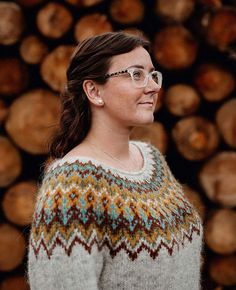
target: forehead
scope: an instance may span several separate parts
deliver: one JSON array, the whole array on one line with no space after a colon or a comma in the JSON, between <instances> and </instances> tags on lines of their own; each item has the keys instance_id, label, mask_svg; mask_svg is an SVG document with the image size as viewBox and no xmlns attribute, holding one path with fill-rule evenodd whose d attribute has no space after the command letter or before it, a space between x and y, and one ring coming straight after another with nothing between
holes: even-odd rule
<instances>
[{"instance_id":1,"label":"forehead","mask_svg":"<svg viewBox=\"0 0 236 290\"><path fill-rule=\"evenodd\" d=\"M138 47L133 50L127 53L122 54L114 56L111 61L110 70L122 69L135 65L140 65L144 67L145 68L149 69L153 67L152 61L150 56L147 50L142 47Z\"/></svg>"}]
</instances>

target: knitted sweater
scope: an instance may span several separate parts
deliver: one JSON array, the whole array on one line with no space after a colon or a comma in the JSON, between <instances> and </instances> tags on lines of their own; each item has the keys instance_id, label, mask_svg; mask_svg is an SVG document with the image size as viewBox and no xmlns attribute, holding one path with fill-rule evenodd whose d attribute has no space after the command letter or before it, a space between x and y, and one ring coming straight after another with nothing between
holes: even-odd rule
<instances>
[{"instance_id":1,"label":"knitted sweater","mask_svg":"<svg viewBox=\"0 0 236 290\"><path fill-rule=\"evenodd\" d=\"M132 141L141 151L144 161L144 166L140 171L131 173L108 166L88 157L83 157L58 159L51 164L45 174L39 190L30 234L28 258L28 278L32 290L119 290L123 289L132 290L147 290L151 289L166 290L200 290L200 262L203 230L200 217L184 195L181 186L170 171L165 159L158 149L147 143Z\"/></svg>"}]
</instances>

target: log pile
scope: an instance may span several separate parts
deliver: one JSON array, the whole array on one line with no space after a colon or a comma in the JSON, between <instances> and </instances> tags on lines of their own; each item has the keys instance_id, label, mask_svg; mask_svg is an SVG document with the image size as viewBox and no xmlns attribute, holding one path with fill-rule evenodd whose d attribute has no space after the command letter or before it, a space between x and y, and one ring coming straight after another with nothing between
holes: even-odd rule
<instances>
[{"instance_id":1,"label":"log pile","mask_svg":"<svg viewBox=\"0 0 236 290\"><path fill-rule=\"evenodd\" d=\"M60 93L64 90L66 82L66 69L72 53L77 43L90 36L109 31L123 30L150 40L154 66L163 73L163 87L159 94L154 115L155 123L136 128L132 131L131 138L149 142L156 146L166 157L173 173L182 185L186 196L196 209L201 217L205 228L205 245L203 259L204 290L233 290L236 285L236 227L236 151L236 27L236 14L235 1L209 0L157 0L153 1L131 0L69 0L57 1L35 0L0 1L0 192L1 196L0 235L0 290L10 289L29 290L22 268L27 248L27 239L37 194L37 183L42 172L42 164L47 160L48 144L58 125L60 112Z\"/></svg>"}]
</instances>

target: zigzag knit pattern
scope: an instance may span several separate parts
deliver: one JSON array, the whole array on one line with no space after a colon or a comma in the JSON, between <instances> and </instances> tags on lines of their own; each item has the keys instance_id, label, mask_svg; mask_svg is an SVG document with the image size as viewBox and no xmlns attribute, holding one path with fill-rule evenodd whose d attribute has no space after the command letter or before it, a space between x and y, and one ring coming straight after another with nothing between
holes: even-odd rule
<instances>
[{"instance_id":1,"label":"zigzag knit pattern","mask_svg":"<svg viewBox=\"0 0 236 290\"><path fill-rule=\"evenodd\" d=\"M57 245L63 248L69 257L74 247L79 243L89 254L95 245L99 251L106 248L113 259L122 249L133 262L142 251L146 251L152 259L157 259L160 249L165 248L171 257L174 250L178 251L179 247L191 242L194 234L200 235L201 221L196 211L183 194L182 188L171 173L162 154L151 145L139 142L139 146L145 148L146 168L139 174L126 176L124 172L120 174L111 168L100 165L90 160L74 160L70 162L66 161L55 165L46 174L38 196L31 233L30 244L36 257L42 247L45 251L49 259L53 254L54 249Z\"/></svg>"}]
</instances>

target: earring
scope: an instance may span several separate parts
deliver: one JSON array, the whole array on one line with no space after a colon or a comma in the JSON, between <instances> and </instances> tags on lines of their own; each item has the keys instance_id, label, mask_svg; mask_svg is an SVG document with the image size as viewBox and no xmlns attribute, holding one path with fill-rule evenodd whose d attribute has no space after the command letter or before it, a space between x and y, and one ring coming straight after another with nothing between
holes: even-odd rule
<instances>
[{"instance_id":1,"label":"earring","mask_svg":"<svg viewBox=\"0 0 236 290\"><path fill-rule=\"evenodd\" d=\"M99 99L98 102L98 103L102 105L103 104L104 104L103 100Z\"/></svg>"}]
</instances>

